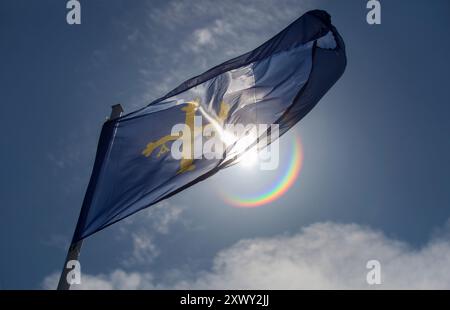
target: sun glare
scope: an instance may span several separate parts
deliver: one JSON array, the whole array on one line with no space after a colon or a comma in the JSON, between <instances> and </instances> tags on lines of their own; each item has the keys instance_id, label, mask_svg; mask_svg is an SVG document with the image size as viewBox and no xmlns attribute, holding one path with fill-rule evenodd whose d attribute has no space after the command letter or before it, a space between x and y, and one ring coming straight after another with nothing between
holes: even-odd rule
<instances>
[{"instance_id":1,"label":"sun glare","mask_svg":"<svg viewBox=\"0 0 450 310\"><path fill-rule=\"evenodd\" d=\"M258 161L259 157L258 156L258 152L256 147L253 147L253 148L244 153L239 162L241 166L246 168L250 168L256 165Z\"/></svg>"}]
</instances>

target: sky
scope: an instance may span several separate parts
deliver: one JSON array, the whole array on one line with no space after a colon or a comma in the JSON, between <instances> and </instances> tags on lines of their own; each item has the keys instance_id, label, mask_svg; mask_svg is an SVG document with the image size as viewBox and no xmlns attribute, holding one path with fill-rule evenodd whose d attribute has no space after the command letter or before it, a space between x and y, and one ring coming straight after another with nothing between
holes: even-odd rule
<instances>
[{"instance_id":1,"label":"sky","mask_svg":"<svg viewBox=\"0 0 450 310\"><path fill-rule=\"evenodd\" d=\"M92 169L100 129L113 104L120 103L128 113L162 96L183 81L227 60L257 47L310 9L326 9L346 42L348 63L345 74L309 114L281 139L281 157L286 156L294 137L301 139L304 157L302 170L296 182L284 196L265 206L250 209L233 207L222 200L220 193L239 190L248 194L276 179L276 174L237 166L229 168L169 199L109 227L85 240L81 254L82 284L79 288L103 289L188 288L274 289L285 288L450 288L450 131L448 95L450 3L446 0L420 1L382 1L381 25L367 25L365 0L328 1L324 0L142 1L109 0L81 1L81 25L67 25L65 1L45 0L37 1L5 0L0 2L0 90L1 114L0 243L0 289L55 289ZM374 287L366 283L366 262L374 258L381 263L382 284Z\"/></svg>"}]
</instances>

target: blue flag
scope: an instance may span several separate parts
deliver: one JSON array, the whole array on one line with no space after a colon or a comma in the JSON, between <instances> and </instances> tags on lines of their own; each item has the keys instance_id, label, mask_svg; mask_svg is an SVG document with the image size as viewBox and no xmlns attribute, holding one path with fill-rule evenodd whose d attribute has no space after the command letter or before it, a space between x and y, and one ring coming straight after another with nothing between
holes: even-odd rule
<instances>
[{"instance_id":1,"label":"blue flag","mask_svg":"<svg viewBox=\"0 0 450 310\"><path fill-rule=\"evenodd\" d=\"M156 100L141 109L105 122L102 129L93 171L83 203L80 216L72 242L76 242L134 213L171 196L238 161L244 151L265 137L265 146L272 142L268 137L270 129L258 134L242 148L236 148L236 140L227 144L226 124L277 124L280 136L306 115L341 76L346 68L345 46L341 37L331 23L330 17L327 12L315 10L307 13L295 21L277 35L254 50L217 66L202 74L186 81L163 97ZM198 131L202 137L208 124L214 129L209 133L209 137L220 136L225 146L218 152L224 156L206 157L197 155ZM173 150L179 150L179 157L175 156ZM221 149L215 144L211 149ZM208 142L202 141L200 147Z\"/></svg>"}]
</instances>

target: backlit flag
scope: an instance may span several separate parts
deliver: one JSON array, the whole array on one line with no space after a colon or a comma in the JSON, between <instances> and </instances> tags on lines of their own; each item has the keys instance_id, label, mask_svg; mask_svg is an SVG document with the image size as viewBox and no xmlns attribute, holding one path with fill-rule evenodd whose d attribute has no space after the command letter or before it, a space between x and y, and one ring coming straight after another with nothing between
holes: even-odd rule
<instances>
[{"instance_id":1,"label":"backlit flag","mask_svg":"<svg viewBox=\"0 0 450 310\"><path fill-rule=\"evenodd\" d=\"M269 129L246 142L245 148L236 148L238 141L233 140L233 135L227 137L226 124L278 124L279 134L283 134L307 114L342 75L346 66L346 56L343 40L331 23L330 17L327 12L315 10L305 14L275 36L254 50L215 67L200 75L186 81L163 97L156 100L141 109L105 122L102 129L93 171L83 203L72 244L138 211L148 207L212 175L221 169L237 162L244 151L268 134ZM208 143L203 131L208 125L216 131L209 132L209 136L220 136L224 146L221 158L207 158L201 154L202 145ZM181 150L178 157L174 155L173 150ZM197 146L199 137L201 142L199 155ZM179 144L181 136L187 142ZM274 141L266 139L266 146Z\"/></svg>"}]
</instances>

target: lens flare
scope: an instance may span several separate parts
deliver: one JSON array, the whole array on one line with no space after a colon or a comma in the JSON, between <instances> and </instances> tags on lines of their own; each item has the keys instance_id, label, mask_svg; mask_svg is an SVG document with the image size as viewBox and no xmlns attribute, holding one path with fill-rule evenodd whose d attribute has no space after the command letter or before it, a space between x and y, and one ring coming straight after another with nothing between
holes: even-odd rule
<instances>
[{"instance_id":1,"label":"lens flare","mask_svg":"<svg viewBox=\"0 0 450 310\"><path fill-rule=\"evenodd\" d=\"M295 182L299 175L303 164L303 153L301 143L299 137L294 137L290 159L286 167L278 180L271 186L268 189L257 195L246 197L237 196L230 194L222 194L223 197L226 202L236 207L251 208L261 206L272 202L276 200L286 193Z\"/></svg>"}]
</instances>

